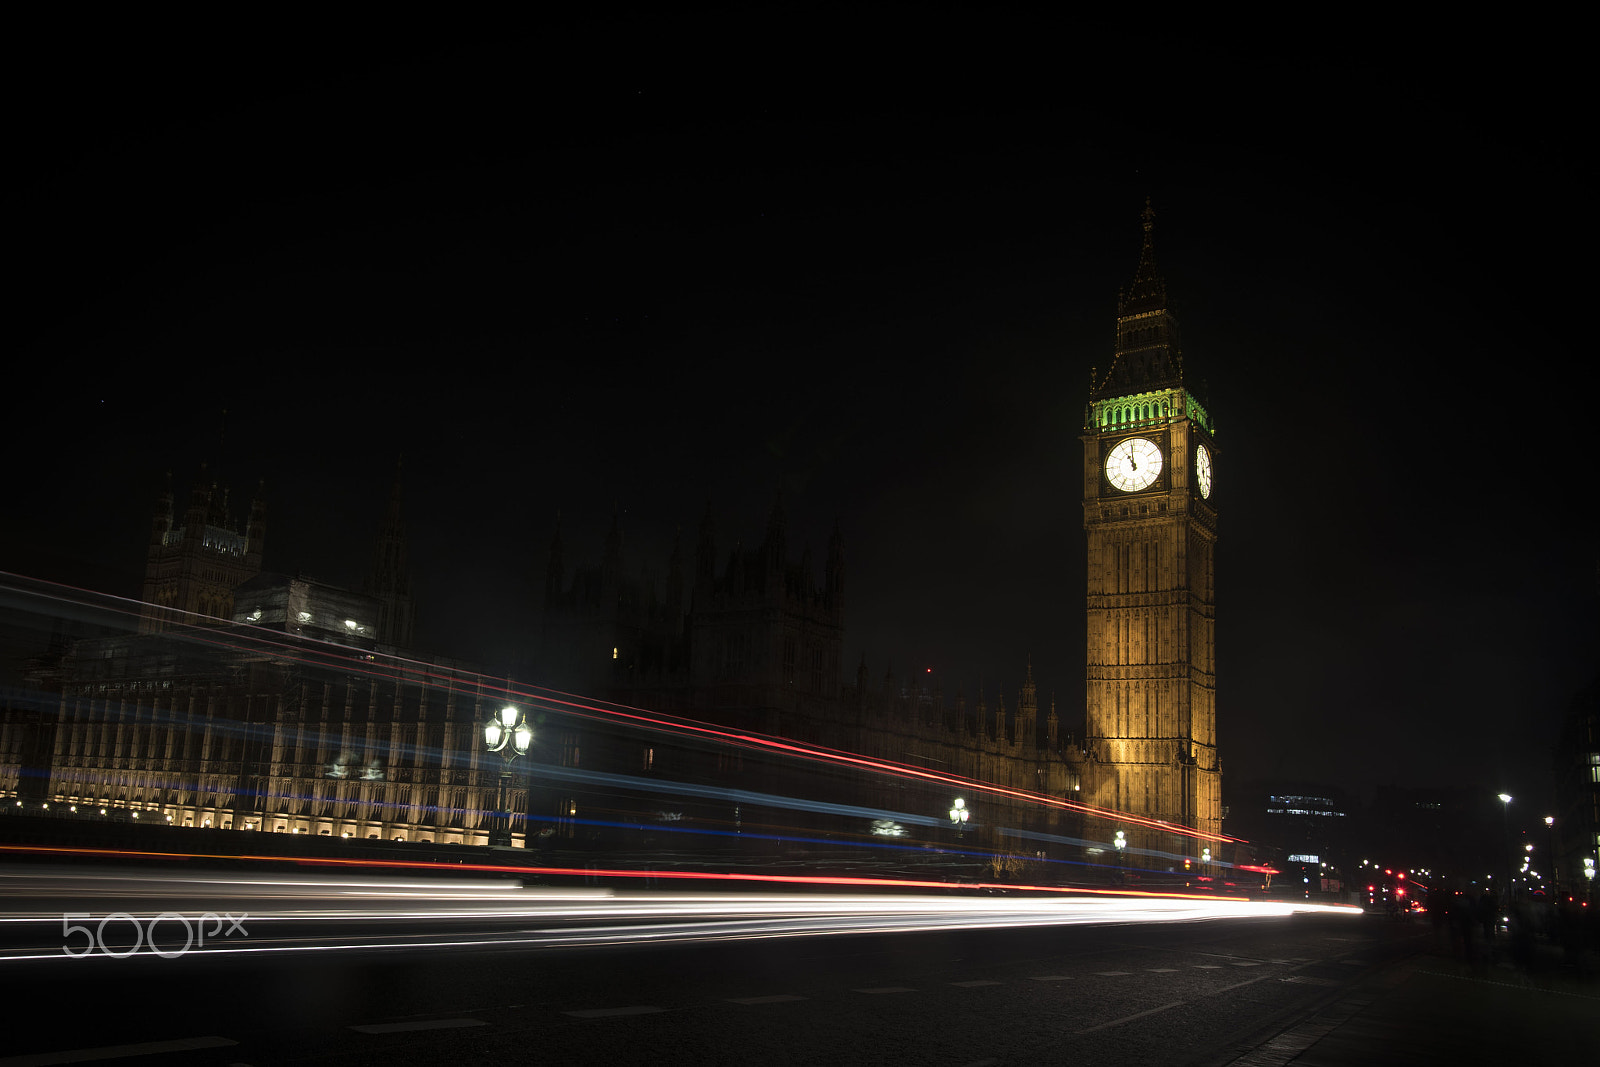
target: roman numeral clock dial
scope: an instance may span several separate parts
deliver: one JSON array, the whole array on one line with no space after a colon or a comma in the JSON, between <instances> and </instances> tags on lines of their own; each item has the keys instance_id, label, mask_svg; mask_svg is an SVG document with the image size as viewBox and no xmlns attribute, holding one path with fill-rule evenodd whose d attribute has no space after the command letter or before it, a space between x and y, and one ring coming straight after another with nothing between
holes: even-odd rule
<instances>
[{"instance_id":1,"label":"roman numeral clock dial","mask_svg":"<svg viewBox=\"0 0 1600 1067\"><path fill-rule=\"evenodd\" d=\"M1163 465L1163 458L1159 447L1151 440L1144 438L1131 438L1118 443L1107 456L1105 470L1108 481L1116 488L1125 492L1135 492L1146 488L1154 482L1161 472Z\"/></svg>"}]
</instances>

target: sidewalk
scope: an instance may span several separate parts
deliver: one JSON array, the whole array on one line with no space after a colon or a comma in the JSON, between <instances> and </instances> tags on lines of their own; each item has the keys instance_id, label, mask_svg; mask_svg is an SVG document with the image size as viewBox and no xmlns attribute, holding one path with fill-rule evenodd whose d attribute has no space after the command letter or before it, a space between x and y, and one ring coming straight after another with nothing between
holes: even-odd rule
<instances>
[{"instance_id":1,"label":"sidewalk","mask_svg":"<svg viewBox=\"0 0 1600 1067\"><path fill-rule=\"evenodd\" d=\"M1341 1067L1351 1064L1591 1063L1600 1042L1600 954L1592 949L1572 954L1547 941L1519 945L1516 961L1503 941L1495 946L1498 951L1469 960L1434 940L1427 948L1399 963L1373 973L1357 987L1234 1062L1235 1067Z\"/></svg>"}]
</instances>

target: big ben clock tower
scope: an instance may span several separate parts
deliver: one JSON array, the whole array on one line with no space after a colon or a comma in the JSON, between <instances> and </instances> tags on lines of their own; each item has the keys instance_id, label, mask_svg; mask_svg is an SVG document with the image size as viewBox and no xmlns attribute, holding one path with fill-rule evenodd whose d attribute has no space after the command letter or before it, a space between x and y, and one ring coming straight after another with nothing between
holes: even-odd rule
<instances>
[{"instance_id":1,"label":"big ben clock tower","mask_svg":"<svg viewBox=\"0 0 1600 1067\"><path fill-rule=\"evenodd\" d=\"M1091 803L1216 834L1221 832L1220 776L1216 736L1213 567L1217 500L1227 472L1218 467L1211 417L1186 384L1179 336L1153 252L1154 213L1147 203L1143 216L1143 244L1133 283L1119 295L1115 351L1107 372L1092 374L1084 435L1083 501L1087 548L1086 789ZM1151 847L1170 848L1172 843L1150 837Z\"/></svg>"}]
</instances>

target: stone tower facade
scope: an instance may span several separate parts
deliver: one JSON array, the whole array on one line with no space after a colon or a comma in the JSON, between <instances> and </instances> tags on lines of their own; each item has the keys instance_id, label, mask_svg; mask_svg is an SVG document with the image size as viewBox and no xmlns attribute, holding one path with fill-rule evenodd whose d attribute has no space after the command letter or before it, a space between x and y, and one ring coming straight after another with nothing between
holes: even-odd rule
<instances>
[{"instance_id":1,"label":"stone tower facade","mask_svg":"<svg viewBox=\"0 0 1600 1067\"><path fill-rule=\"evenodd\" d=\"M141 632L152 633L202 617L229 619L233 613L234 589L261 572L265 530L265 503L260 491L251 503L245 532L241 533L229 509L227 488L212 479L202 464L181 523L175 522L170 474L158 502L152 524L142 596Z\"/></svg>"},{"instance_id":2,"label":"stone tower facade","mask_svg":"<svg viewBox=\"0 0 1600 1067\"><path fill-rule=\"evenodd\" d=\"M1147 204L1143 217L1143 244L1133 283L1119 295L1114 356L1106 373L1093 372L1084 429L1083 506L1087 537L1086 794L1087 802L1216 834L1221 832L1220 770L1216 729L1214 545L1217 533L1217 454L1211 417L1186 380L1179 334L1153 250L1154 213Z\"/></svg>"}]
</instances>

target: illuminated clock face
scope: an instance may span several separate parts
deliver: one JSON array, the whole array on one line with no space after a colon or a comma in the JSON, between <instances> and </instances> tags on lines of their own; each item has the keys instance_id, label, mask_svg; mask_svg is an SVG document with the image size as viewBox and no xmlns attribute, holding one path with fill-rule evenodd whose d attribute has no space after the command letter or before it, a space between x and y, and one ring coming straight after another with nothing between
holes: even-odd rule
<instances>
[{"instance_id":1,"label":"illuminated clock face","mask_svg":"<svg viewBox=\"0 0 1600 1067\"><path fill-rule=\"evenodd\" d=\"M1197 485L1202 497L1208 499L1211 493L1212 480L1211 459L1208 449L1203 445L1197 445L1195 465Z\"/></svg>"},{"instance_id":2,"label":"illuminated clock face","mask_svg":"<svg viewBox=\"0 0 1600 1067\"><path fill-rule=\"evenodd\" d=\"M1108 453L1105 468L1107 477L1111 484L1122 491L1131 492L1141 490L1151 485L1161 472L1163 463L1162 454L1155 442L1142 438L1132 438L1121 442Z\"/></svg>"}]
</instances>

